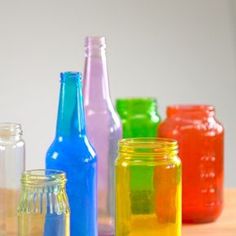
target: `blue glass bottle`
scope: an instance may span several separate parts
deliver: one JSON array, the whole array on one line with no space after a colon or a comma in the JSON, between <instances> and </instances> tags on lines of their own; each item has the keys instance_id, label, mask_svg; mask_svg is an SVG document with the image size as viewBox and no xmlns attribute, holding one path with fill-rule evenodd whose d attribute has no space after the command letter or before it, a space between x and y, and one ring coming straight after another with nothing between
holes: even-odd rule
<instances>
[{"instance_id":1,"label":"blue glass bottle","mask_svg":"<svg viewBox=\"0 0 236 236\"><path fill-rule=\"evenodd\" d=\"M46 160L46 169L57 169L66 172L67 180L67 184L66 188L71 211L71 217L70 226L71 236L97 236L96 187L97 164L96 155L87 138L86 133L84 111L82 93L82 83L81 74L78 72L66 72L61 74L61 80L60 97L57 123L56 136L53 142L47 151Z\"/></svg>"}]
</instances>

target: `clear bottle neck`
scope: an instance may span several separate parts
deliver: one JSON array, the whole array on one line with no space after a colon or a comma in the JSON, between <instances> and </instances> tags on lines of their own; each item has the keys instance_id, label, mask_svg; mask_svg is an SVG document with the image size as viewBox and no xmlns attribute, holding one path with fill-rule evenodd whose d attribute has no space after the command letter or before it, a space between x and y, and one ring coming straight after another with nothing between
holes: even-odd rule
<instances>
[{"instance_id":1,"label":"clear bottle neck","mask_svg":"<svg viewBox=\"0 0 236 236\"><path fill-rule=\"evenodd\" d=\"M0 142L3 143L18 141L22 139L22 136L23 132L20 124L14 123L0 123Z\"/></svg>"},{"instance_id":2,"label":"clear bottle neck","mask_svg":"<svg viewBox=\"0 0 236 236\"><path fill-rule=\"evenodd\" d=\"M60 95L58 113L57 123L56 136L59 137L68 138L78 136L86 136L84 108L83 106L82 87L82 80L80 72L66 72L61 74L61 82Z\"/></svg>"},{"instance_id":3,"label":"clear bottle neck","mask_svg":"<svg viewBox=\"0 0 236 236\"><path fill-rule=\"evenodd\" d=\"M84 78L85 76L84 85L84 90L83 88L84 96L84 102L85 106L89 106L95 109L99 109L102 107L106 107L107 105L111 105L111 101L110 97L108 77L107 69L107 65L105 51L106 46L104 37L87 37L85 41L85 59Z\"/></svg>"}]
</instances>

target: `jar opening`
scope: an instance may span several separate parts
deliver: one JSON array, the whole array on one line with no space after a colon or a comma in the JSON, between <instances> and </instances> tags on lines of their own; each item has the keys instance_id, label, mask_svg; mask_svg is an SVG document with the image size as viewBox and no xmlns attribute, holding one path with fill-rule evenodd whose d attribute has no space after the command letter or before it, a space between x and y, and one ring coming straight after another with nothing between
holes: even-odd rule
<instances>
[{"instance_id":1,"label":"jar opening","mask_svg":"<svg viewBox=\"0 0 236 236\"><path fill-rule=\"evenodd\" d=\"M39 186L39 187L51 185L64 185L66 181L66 176L64 172L63 171L46 169L47 170L42 169L38 169L36 170L29 170L25 171L22 175L21 181L24 186L35 186L33 187Z\"/></svg>"},{"instance_id":2,"label":"jar opening","mask_svg":"<svg viewBox=\"0 0 236 236\"><path fill-rule=\"evenodd\" d=\"M116 102L116 107L118 111L119 114L133 113L137 113L137 114L146 112L151 111L156 111L157 107L157 102L155 98L151 98L151 97L149 98L129 98L117 99Z\"/></svg>"},{"instance_id":3,"label":"jar opening","mask_svg":"<svg viewBox=\"0 0 236 236\"><path fill-rule=\"evenodd\" d=\"M21 125L17 123L11 123L8 122L4 123L0 123L0 136L1 138L5 138L9 137L14 136L22 135L22 132Z\"/></svg>"},{"instance_id":4,"label":"jar opening","mask_svg":"<svg viewBox=\"0 0 236 236\"><path fill-rule=\"evenodd\" d=\"M201 116L208 115L206 116L213 115L214 115L215 111L214 107L210 105L172 105L167 107L167 116L169 117L177 115L197 115Z\"/></svg>"},{"instance_id":5,"label":"jar opening","mask_svg":"<svg viewBox=\"0 0 236 236\"><path fill-rule=\"evenodd\" d=\"M120 152L125 153L128 155L130 154L139 155L161 156L165 158L171 157L177 155L178 151L178 145L176 140L164 138L130 138L126 139L122 139L119 143Z\"/></svg>"}]
</instances>

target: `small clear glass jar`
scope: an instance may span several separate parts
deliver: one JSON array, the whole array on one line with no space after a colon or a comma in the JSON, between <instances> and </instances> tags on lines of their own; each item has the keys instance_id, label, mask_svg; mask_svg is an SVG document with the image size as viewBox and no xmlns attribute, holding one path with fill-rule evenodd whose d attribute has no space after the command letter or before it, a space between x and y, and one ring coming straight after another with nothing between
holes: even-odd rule
<instances>
[{"instance_id":1,"label":"small clear glass jar","mask_svg":"<svg viewBox=\"0 0 236 236\"><path fill-rule=\"evenodd\" d=\"M16 210L18 201L20 185L20 179L21 175L25 168L25 145L22 139L22 130L20 124L12 123L0 123L0 236L13 236L17 235L17 217Z\"/></svg>"},{"instance_id":2,"label":"small clear glass jar","mask_svg":"<svg viewBox=\"0 0 236 236\"><path fill-rule=\"evenodd\" d=\"M22 185L21 189L20 198L18 209L18 226L19 236L70 236L70 213L67 196L65 189L66 177L64 172L55 170L31 170L23 173L21 180Z\"/></svg>"},{"instance_id":3,"label":"small clear glass jar","mask_svg":"<svg viewBox=\"0 0 236 236\"><path fill-rule=\"evenodd\" d=\"M116 161L115 171L116 181L116 236L141 236L145 235L152 236L181 236L181 162L177 155L178 153L178 147L176 141L169 139L141 138L134 139L124 139L120 141L119 148L119 155Z\"/></svg>"}]
</instances>

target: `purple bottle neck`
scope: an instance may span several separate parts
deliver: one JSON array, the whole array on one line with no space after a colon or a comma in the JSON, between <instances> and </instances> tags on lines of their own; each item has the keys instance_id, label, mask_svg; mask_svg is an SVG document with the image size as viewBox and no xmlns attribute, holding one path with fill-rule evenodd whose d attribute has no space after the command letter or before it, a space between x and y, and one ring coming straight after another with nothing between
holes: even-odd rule
<instances>
[{"instance_id":1,"label":"purple bottle neck","mask_svg":"<svg viewBox=\"0 0 236 236\"><path fill-rule=\"evenodd\" d=\"M84 83L84 102L85 106L93 107L97 109L106 108L111 105L111 100L110 96L108 79L107 68L106 58L105 51L106 46L104 37L87 37L85 41L85 60Z\"/></svg>"}]
</instances>

